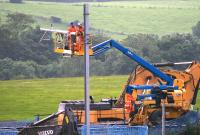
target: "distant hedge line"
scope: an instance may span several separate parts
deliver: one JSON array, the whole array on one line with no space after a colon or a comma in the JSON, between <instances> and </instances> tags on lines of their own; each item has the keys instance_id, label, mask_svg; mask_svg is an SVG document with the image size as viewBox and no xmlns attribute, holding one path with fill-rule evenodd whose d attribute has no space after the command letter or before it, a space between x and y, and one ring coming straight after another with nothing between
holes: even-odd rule
<instances>
[{"instance_id":1,"label":"distant hedge line","mask_svg":"<svg viewBox=\"0 0 200 135\"><path fill-rule=\"evenodd\" d=\"M28 1L39 1L52 2L65 2L69 3L80 2L108 2L113 0L25 0Z\"/></svg>"},{"instance_id":2,"label":"distant hedge line","mask_svg":"<svg viewBox=\"0 0 200 135\"><path fill-rule=\"evenodd\" d=\"M52 2L65 2L69 3L80 2L105 2L118 1L128 1L126 0L24 0L27 1L39 1ZM131 1L143 1L141 0L128 0Z\"/></svg>"},{"instance_id":3,"label":"distant hedge line","mask_svg":"<svg viewBox=\"0 0 200 135\"><path fill-rule=\"evenodd\" d=\"M84 71L83 64L84 66L83 57L62 58L62 56L57 54L53 53L53 46L51 41L41 42L43 43L38 43L43 33L39 30L39 26L34 28L32 26L33 21L31 17L23 14L14 13L16 14L9 14L7 17L7 24L0 24L0 80L31 78L61 77L70 76L82 76ZM193 34L178 34L167 35L160 37L158 35L150 34L136 34L130 35L120 43L134 52L146 60L153 63L158 62L178 62L185 61L200 60L200 54L199 56L200 48L200 23L197 23L197 25L193 27ZM91 57L90 69L91 75L108 75L125 74L129 74L136 65L136 63L132 60L120 52L113 49L98 57ZM110 38L100 35L94 35L93 41L93 45L104 41Z\"/></svg>"}]
</instances>

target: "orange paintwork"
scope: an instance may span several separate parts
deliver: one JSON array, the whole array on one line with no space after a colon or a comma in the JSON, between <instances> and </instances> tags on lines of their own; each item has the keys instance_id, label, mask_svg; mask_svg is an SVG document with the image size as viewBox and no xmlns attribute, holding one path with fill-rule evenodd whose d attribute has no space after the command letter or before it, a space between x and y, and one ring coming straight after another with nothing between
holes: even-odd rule
<instances>
[{"instance_id":1,"label":"orange paintwork","mask_svg":"<svg viewBox=\"0 0 200 135\"><path fill-rule=\"evenodd\" d=\"M174 86L178 86L179 90L172 92L167 92L167 93L172 95L174 100L174 103L168 103L167 99L163 100L161 103L161 105L163 101L166 107L166 118L176 118L180 116L191 108L191 104L194 96L194 92L200 79L200 63L196 62L193 62L185 71L169 70L165 69L161 69L161 71L177 79L174 80ZM129 78L129 82L128 84L140 85L149 84L159 84L158 80L164 84L166 83L161 80L161 79L153 75L152 73L145 69L141 67L139 67L133 72L131 77ZM135 125L141 124L141 123L145 124L149 122L145 120L151 115L153 111L161 109L162 108L151 108L149 105L155 104L155 101L151 99L144 99L143 104L144 105L143 110L143 115L138 115L139 111L130 122L130 124ZM142 94L142 91L139 91L135 90L136 93L133 93L133 97L137 96L138 94ZM118 104L119 103L123 103L124 98L119 98ZM133 98L131 102L135 102L137 101ZM124 94L124 91L121 93ZM147 93L149 94L147 90Z\"/></svg>"},{"instance_id":2,"label":"orange paintwork","mask_svg":"<svg viewBox=\"0 0 200 135\"><path fill-rule=\"evenodd\" d=\"M161 71L169 75L174 77L174 85L179 87L180 90L177 90L173 92L170 92L164 91L172 95L174 100L174 103L168 103L167 99L162 100L160 104L165 104L166 108L166 118L169 119L177 118L179 117L190 109L192 100L194 96L194 91L197 85L200 78L200 64L197 62L193 62L185 71L169 70L165 69L161 69ZM99 123L101 118L102 119L107 119L112 118L119 119L123 120L124 119L129 122L130 125L139 125L148 124L150 123L149 118L149 117L153 112L162 109L160 108L153 108L149 105L154 105L156 104L155 100L149 99L145 99L142 101L136 101L137 96L138 94L142 94L142 92L140 91L135 90L132 94L132 96L127 94L124 97L124 90L122 93L121 97L116 105L120 106L120 103L126 102L125 109L121 103L121 107L115 108L113 108L109 110L94 110L90 111L90 122L93 123ZM145 69L141 67L139 67L131 74L127 84L143 85L146 84L158 84L158 80L164 84L166 83L157 77L155 77L152 73ZM84 123L85 121L85 115L84 110L74 110L74 112L78 119L79 123ZM137 114L133 117L129 117L129 113L134 109L132 105L133 103L137 104L141 104L139 103L142 102L143 106L139 108ZM150 91L146 91L145 94L150 94Z\"/></svg>"},{"instance_id":3,"label":"orange paintwork","mask_svg":"<svg viewBox=\"0 0 200 135\"><path fill-rule=\"evenodd\" d=\"M98 123L102 120L100 119L116 119L121 120L128 119L128 115L130 114L126 113L125 113L123 108L113 108L110 110L91 110L90 113L90 122L94 124L94 123ZM78 122L83 124L84 122L85 124L85 111L83 110L74 110L75 117L76 116L78 116Z\"/></svg>"},{"instance_id":4,"label":"orange paintwork","mask_svg":"<svg viewBox=\"0 0 200 135\"><path fill-rule=\"evenodd\" d=\"M104 122L108 123L109 121L109 119L115 119L119 121L127 120L129 115L127 112L126 114L123 108L113 108L109 110L91 110L90 113L90 123L94 124L97 123L101 122L102 124L102 121L100 120L105 119L103 120L108 119ZM85 110L73 110L74 114L76 117L79 124L84 124L85 122ZM58 124L58 125L62 125L64 116L64 113L62 113L58 115L58 120L57 118Z\"/></svg>"}]
</instances>

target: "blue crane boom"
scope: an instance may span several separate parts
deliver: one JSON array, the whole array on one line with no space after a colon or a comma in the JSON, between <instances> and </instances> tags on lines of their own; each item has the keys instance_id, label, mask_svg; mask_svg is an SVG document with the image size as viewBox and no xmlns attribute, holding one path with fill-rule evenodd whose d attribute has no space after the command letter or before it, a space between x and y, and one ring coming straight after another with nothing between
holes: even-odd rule
<instances>
[{"instance_id":1,"label":"blue crane boom","mask_svg":"<svg viewBox=\"0 0 200 135\"><path fill-rule=\"evenodd\" d=\"M169 76L162 72L157 68L137 55L117 42L113 40L108 40L104 42L103 42L92 47L92 49L95 57L96 56L97 56L112 48L113 47L117 49L124 54L130 58L135 61L143 67L148 70L156 76L160 78L166 82L168 86L169 85L172 86L173 84L173 79Z\"/></svg>"}]
</instances>

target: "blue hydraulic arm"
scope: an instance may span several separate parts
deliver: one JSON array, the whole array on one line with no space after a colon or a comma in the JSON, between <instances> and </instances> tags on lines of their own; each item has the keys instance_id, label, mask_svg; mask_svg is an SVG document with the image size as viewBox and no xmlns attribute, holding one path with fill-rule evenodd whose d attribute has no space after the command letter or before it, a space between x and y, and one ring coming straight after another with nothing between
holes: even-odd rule
<instances>
[{"instance_id":1,"label":"blue hydraulic arm","mask_svg":"<svg viewBox=\"0 0 200 135\"><path fill-rule=\"evenodd\" d=\"M101 54L113 47L117 49L130 58L138 63L143 67L148 70L156 76L167 82L167 85L171 85L172 87L173 83L173 79L169 76L165 74L158 69L154 66L132 52L128 49L124 47L120 44L113 40L108 40L104 42L103 42L92 47L93 53L94 51L94 56L100 55Z\"/></svg>"},{"instance_id":2,"label":"blue hydraulic arm","mask_svg":"<svg viewBox=\"0 0 200 135\"><path fill-rule=\"evenodd\" d=\"M159 86L155 85L128 85L126 89L126 93L131 94L132 94L133 90L143 90L141 91L148 90L156 90L156 89L161 91L165 90L169 91L178 90L178 86L174 86L162 85ZM146 97L150 97L155 98L156 96L156 94L141 94L143 95L138 95L138 99L144 99Z\"/></svg>"},{"instance_id":3,"label":"blue hydraulic arm","mask_svg":"<svg viewBox=\"0 0 200 135\"><path fill-rule=\"evenodd\" d=\"M157 89L162 90L160 91L165 90L178 90L178 86L174 86L162 85L159 86L155 85L131 85L127 86L127 93L130 93L131 94L133 90L133 89L142 90Z\"/></svg>"}]
</instances>

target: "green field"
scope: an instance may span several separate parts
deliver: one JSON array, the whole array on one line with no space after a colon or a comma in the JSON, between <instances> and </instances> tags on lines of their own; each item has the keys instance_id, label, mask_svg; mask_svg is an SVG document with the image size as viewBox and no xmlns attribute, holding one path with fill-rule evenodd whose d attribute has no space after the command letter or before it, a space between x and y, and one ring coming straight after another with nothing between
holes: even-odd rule
<instances>
[{"instance_id":1,"label":"green field","mask_svg":"<svg viewBox=\"0 0 200 135\"><path fill-rule=\"evenodd\" d=\"M78 99L82 100L84 92L83 83L83 78L77 77L72 78L60 78L28 80L18 80L4 81L0 81L0 120L16 120L33 119L35 114L50 114L57 111L58 104L61 100ZM128 77L129 76L109 76L107 77L92 77L90 82L91 84L91 88L90 92L94 97L97 102L102 98L118 97L121 92L122 87Z\"/></svg>"},{"instance_id":2,"label":"green field","mask_svg":"<svg viewBox=\"0 0 200 135\"><path fill-rule=\"evenodd\" d=\"M191 28L200 20L200 0L149 0L145 1L123 2L90 3L90 18L91 26L97 30L100 29L107 34L117 39L121 39L132 33L153 33L161 35L176 32L191 32ZM83 78L77 77L72 78L62 78L23 80L0 81L0 120L17 120L32 119L37 114L48 114L56 112L59 102L66 99L83 99ZM67 22L75 20L82 20L82 3L67 4L65 3L25 2L22 4L13 4L5 2L0 2L0 12L1 20L4 24L6 14L16 12L25 13L34 17L42 27L50 27L50 16L56 16L62 18L63 22L62 24L55 24L55 28L66 28ZM128 76L109 76L105 77L91 77L91 93L97 101L104 97L118 97L125 82ZM198 96L196 107L200 107L200 96Z\"/></svg>"},{"instance_id":3,"label":"green field","mask_svg":"<svg viewBox=\"0 0 200 135\"><path fill-rule=\"evenodd\" d=\"M178 32L182 33L187 32L191 32L191 28L200 20L200 0L152 0L146 1L118 2L92 3L90 5L90 17L91 27L95 28L96 30L101 29L104 33L116 38L120 37L125 37L125 35L133 33L153 33L161 35L171 33ZM28 14L34 16L38 23L45 27L49 27L51 22L49 21L51 16L56 16L62 18L63 22L62 24L55 24L55 27L66 29L66 22L70 22L74 20L82 20L82 3L66 4L68 3L56 3L34 2L24 2L24 4L13 4L2 2L0 5L0 15L4 16L9 13L18 12ZM123 36L120 34L126 34Z\"/></svg>"},{"instance_id":4,"label":"green field","mask_svg":"<svg viewBox=\"0 0 200 135\"><path fill-rule=\"evenodd\" d=\"M77 99L82 100L84 91L83 88L83 78L79 77L75 77L73 78L59 78L45 79L23 80L0 81L0 121L5 120L18 120L33 119L35 114L50 114L57 111L57 108L60 101L63 100ZM91 96L92 94L97 102L102 98L118 97L120 95L123 84L127 81L128 76L107 76L102 77L92 77L90 82L91 86L90 90ZM196 107L200 107L200 96L197 97L197 103Z\"/></svg>"}]
</instances>

